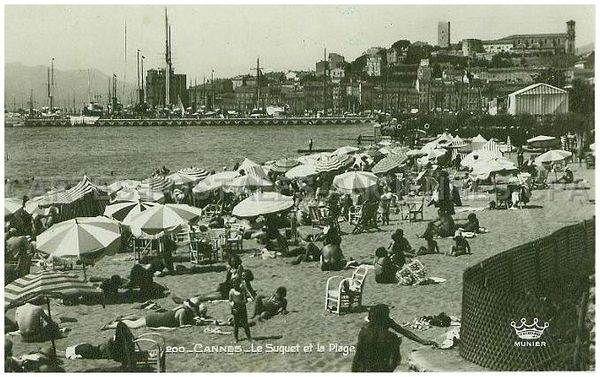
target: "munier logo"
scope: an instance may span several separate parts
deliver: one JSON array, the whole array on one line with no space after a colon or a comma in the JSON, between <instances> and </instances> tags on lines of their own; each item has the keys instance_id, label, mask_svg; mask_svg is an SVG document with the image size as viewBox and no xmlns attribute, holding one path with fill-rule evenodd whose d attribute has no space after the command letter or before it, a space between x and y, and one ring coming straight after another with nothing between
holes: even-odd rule
<instances>
[{"instance_id":1,"label":"munier logo","mask_svg":"<svg viewBox=\"0 0 600 377\"><path fill-rule=\"evenodd\" d=\"M538 318L534 318L532 324L528 326L526 319L522 318L520 322L519 326L517 326L515 321L511 321L511 325L514 329L517 336L524 341L515 341L514 345L518 347L543 346L546 346L546 342L542 341L532 341L540 338L543 334L545 329L549 327L549 323L547 322L544 323L543 327L538 325Z\"/></svg>"}]
</instances>

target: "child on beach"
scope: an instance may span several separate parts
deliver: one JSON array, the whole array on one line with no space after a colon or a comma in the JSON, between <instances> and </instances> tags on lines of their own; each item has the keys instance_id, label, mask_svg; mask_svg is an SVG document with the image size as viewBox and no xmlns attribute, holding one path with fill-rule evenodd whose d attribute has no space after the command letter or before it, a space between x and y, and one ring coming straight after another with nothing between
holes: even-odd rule
<instances>
[{"instance_id":1,"label":"child on beach","mask_svg":"<svg viewBox=\"0 0 600 377\"><path fill-rule=\"evenodd\" d=\"M424 237L427 242L427 246L421 246L416 253L416 255L435 254L440 253L438 245L431 234L428 234Z\"/></svg>"},{"instance_id":2,"label":"child on beach","mask_svg":"<svg viewBox=\"0 0 600 377\"><path fill-rule=\"evenodd\" d=\"M232 280L232 287L229 293L229 301L231 308L231 312L233 316L234 337L237 343L239 340L238 335L240 326L244 329L248 340L252 341L249 326L246 306L247 302L247 294L242 284L242 279L237 277Z\"/></svg>"},{"instance_id":3,"label":"child on beach","mask_svg":"<svg viewBox=\"0 0 600 377\"><path fill-rule=\"evenodd\" d=\"M392 236L391 253L392 262L397 265L399 269L403 267L405 263L405 253L413 254L413 250L409 242L405 237L402 229L397 229L395 233Z\"/></svg>"},{"instance_id":4,"label":"child on beach","mask_svg":"<svg viewBox=\"0 0 600 377\"><path fill-rule=\"evenodd\" d=\"M452 248L450 253L448 254L451 256L459 256L467 254L471 254L471 249L469 244L467 240L463 237L462 232L461 232L457 230L453 238L455 242L455 244Z\"/></svg>"}]
</instances>

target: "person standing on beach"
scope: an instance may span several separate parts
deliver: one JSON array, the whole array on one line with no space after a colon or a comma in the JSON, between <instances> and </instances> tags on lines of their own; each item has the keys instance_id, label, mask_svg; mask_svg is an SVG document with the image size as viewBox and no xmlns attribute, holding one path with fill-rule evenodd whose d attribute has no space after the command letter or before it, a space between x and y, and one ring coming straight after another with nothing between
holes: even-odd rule
<instances>
[{"instance_id":1,"label":"person standing on beach","mask_svg":"<svg viewBox=\"0 0 600 377\"><path fill-rule=\"evenodd\" d=\"M362 136L360 133L357 138L357 145L360 146L362 141Z\"/></svg>"},{"instance_id":2,"label":"person standing on beach","mask_svg":"<svg viewBox=\"0 0 600 377\"><path fill-rule=\"evenodd\" d=\"M231 312L233 316L233 332L236 343L239 341L238 335L240 326L244 329L248 340L252 341L252 339L249 327L247 310L246 306L247 302L247 294L245 288L243 287L241 278L236 278L232 280L232 287L229 293L229 302L231 306Z\"/></svg>"},{"instance_id":3,"label":"person standing on beach","mask_svg":"<svg viewBox=\"0 0 600 377\"><path fill-rule=\"evenodd\" d=\"M308 146L309 152L312 152L313 144L313 140L312 137L309 141Z\"/></svg>"}]
</instances>

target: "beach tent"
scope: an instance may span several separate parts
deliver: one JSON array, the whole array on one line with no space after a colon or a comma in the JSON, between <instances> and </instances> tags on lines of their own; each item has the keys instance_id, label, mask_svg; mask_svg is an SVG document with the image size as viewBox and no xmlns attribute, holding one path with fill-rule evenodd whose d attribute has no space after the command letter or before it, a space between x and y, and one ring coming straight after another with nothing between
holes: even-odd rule
<instances>
[{"instance_id":1,"label":"beach tent","mask_svg":"<svg viewBox=\"0 0 600 377\"><path fill-rule=\"evenodd\" d=\"M133 235L137 237L146 236L153 238L157 238L166 233L172 232L176 230L181 226L185 224L191 224L197 222L202 214L202 209L183 204L165 204L154 206L124 221L123 224L130 227Z\"/></svg>"},{"instance_id":2,"label":"beach tent","mask_svg":"<svg viewBox=\"0 0 600 377\"><path fill-rule=\"evenodd\" d=\"M248 175L254 175L263 178L268 178L268 177L262 166L255 162L247 158L245 158L238 168L238 172L240 170L244 170L245 174Z\"/></svg>"},{"instance_id":3,"label":"beach tent","mask_svg":"<svg viewBox=\"0 0 600 377\"><path fill-rule=\"evenodd\" d=\"M490 152L497 155L502 156L502 153L498 144L494 139L491 139L485 143L480 149L480 151L485 151Z\"/></svg>"},{"instance_id":4,"label":"beach tent","mask_svg":"<svg viewBox=\"0 0 600 377\"><path fill-rule=\"evenodd\" d=\"M338 175L333 179L332 187L341 192L346 193L352 193L356 190L362 190L360 191L368 190L377 186L378 182L378 177L374 174L370 172L358 171L353 171Z\"/></svg>"},{"instance_id":5,"label":"beach tent","mask_svg":"<svg viewBox=\"0 0 600 377\"><path fill-rule=\"evenodd\" d=\"M473 151L480 149L484 145L488 142L481 134L479 134L471 140L471 146Z\"/></svg>"},{"instance_id":6,"label":"beach tent","mask_svg":"<svg viewBox=\"0 0 600 377\"><path fill-rule=\"evenodd\" d=\"M293 197L283 195L277 192L267 192L263 193L256 193L250 196L239 203L233 208L232 213L233 216L243 218L274 214L287 210L288 210L294 206L294 201Z\"/></svg>"},{"instance_id":7,"label":"beach tent","mask_svg":"<svg viewBox=\"0 0 600 377\"><path fill-rule=\"evenodd\" d=\"M476 163L483 161L492 160L492 159L501 158L502 154L499 152L488 151L480 150L476 150L466 155L461 161L461 166L470 168Z\"/></svg>"},{"instance_id":8,"label":"beach tent","mask_svg":"<svg viewBox=\"0 0 600 377\"><path fill-rule=\"evenodd\" d=\"M59 211L58 221L68 220L77 217L90 217L102 215L106 206L109 202L110 198L107 192L98 186L93 184L86 175L78 184L67 190L58 192L54 194L47 194L38 204L39 207L44 208L52 206L57 207Z\"/></svg>"}]
</instances>

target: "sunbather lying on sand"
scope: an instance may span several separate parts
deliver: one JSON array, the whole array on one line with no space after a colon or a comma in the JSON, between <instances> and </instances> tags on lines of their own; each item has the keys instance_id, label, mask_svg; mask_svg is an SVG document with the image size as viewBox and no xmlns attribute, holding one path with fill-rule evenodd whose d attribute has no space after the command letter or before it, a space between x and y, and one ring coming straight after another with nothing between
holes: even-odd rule
<instances>
[{"instance_id":1,"label":"sunbather lying on sand","mask_svg":"<svg viewBox=\"0 0 600 377\"><path fill-rule=\"evenodd\" d=\"M255 301L254 312L252 318L258 317L259 321L271 318L279 313L286 314L288 313L287 308L287 299L286 301L287 289L284 287L279 287L275 292L269 299L265 299L265 296L258 296Z\"/></svg>"},{"instance_id":2,"label":"sunbather lying on sand","mask_svg":"<svg viewBox=\"0 0 600 377\"><path fill-rule=\"evenodd\" d=\"M166 312L158 313L150 313L143 317L134 316L122 317L104 326L101 330L112 329L116 328L119 322L122 322L131 329L135 329L143 327L170 327L174 328L179 327L190 326L196 324L195 317L200 315L199 310L200 301L196 298L192 298L187 300L180 306Z\"/></svg>"}]
</instances>

